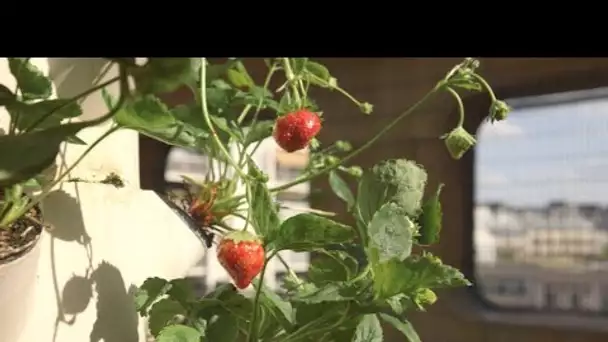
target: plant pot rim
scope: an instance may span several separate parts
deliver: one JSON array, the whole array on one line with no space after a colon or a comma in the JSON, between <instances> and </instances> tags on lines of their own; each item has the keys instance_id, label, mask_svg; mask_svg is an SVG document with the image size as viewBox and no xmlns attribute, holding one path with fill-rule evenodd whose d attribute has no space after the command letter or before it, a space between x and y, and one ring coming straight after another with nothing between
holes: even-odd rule
<instances>
[{"instance_id":1,"label":"plant pot rim","mask_svg":"<svg viewBox=\"0 0 608 342\"><path fill-rule=\"evenodd\" d=\"M25 259L36 247L40 243L41 237L45 229L43 225L40 230L31 241L30 240L27 244L16 249L11 253L3 257L0 257L0 269L16 264Z\"/></svg>"},{"instance_id":2,"label":"plant pot rim","mask_svg":"<svg viewBox=\"0 0 608 342\"><path fill-rule=\"evenodd\" d=\"M42 234L43 234L44 228L36 235L36 236L28 245L14 253L10 255L4 259L0 259L0 269L13 265L17 264L25 259L36 247L40 242Z\"/></svg>"}]
</instances>

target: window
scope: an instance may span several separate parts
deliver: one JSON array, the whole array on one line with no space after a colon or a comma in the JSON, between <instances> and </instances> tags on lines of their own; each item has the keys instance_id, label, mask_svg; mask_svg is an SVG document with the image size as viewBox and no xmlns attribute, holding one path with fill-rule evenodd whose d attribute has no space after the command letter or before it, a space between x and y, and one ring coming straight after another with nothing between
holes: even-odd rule
<instances>
[{"instance_id":1,"label":"window","mask_svg":"<svg viewBox=\"0 0 608 342\"><path fill-rule=\"evenodd\" d=\"M523 296L526 292L526 287L523 281L518 279L498 279L497 294L505 296Z\"/></svg>"},{"instance_id":2,"label":"window","mask_svg":"<svg viewBox=\"0 0 608 342\"><path fill-rule=\"evenodd\" d=\"M293 181L300 175L308 163L308 151L304 150L293 153L286 153L278 147L272 138L268 138L261 143L253 158L259 166L269 177L269 187L273 187ZM220 174L221 170L218 162L210 162L209 158L192 152L177 148L173 148L169 154L165 174L165 180L170 184L182 183L182 175L200 181L204 180L210 165L214 165L214 170L209 172L211 176ZM217 261L213 247L208 252L205 258L191 270L190 276L200 282L199 288L211 290L220 284L230 283L229 277ZM309 209L309 200L310 184L304 183L285 191L278 193L277 200L280 204L280 210L279 215L282 220ZM297 274L307 271L310 258L309 253L299 253L284 251L280 254L290 265ZM266 276L267 285L278 290L283 277L276 275L284 273L285 269L279 260L274 258L267 267Z\"/></svg>"},{"instance_id":3,"label":"window","mask_svg":"<svg viewBox=\"0 0 608 342\"><path fill-rule=\"evenodd\" d=\"M476 280L480 283L497 285L480 287L481 295L488 301L500 307L542 311L555 309L582 312L598 313L604 310L600 294L602 288L608 287L608 89L588 91L506 101L515 108L507 121L492 123L484 122L477 133L478 142L475 159L475 178L474 239ZM522 301L505 301L502 297L515 294L525 297ZM519 279L517 284L499 279Z\"/></svg>"}]
</instances>

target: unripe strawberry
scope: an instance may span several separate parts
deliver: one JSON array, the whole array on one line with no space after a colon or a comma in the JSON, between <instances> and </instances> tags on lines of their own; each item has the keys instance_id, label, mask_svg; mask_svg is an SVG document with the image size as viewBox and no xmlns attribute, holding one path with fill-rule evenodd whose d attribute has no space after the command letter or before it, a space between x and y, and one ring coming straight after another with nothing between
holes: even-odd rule
<instances>
[{"instance_id":1,"label":"unripe strawberry","mask_svg":"<svg viewBox=\"0 0 608 342\"><path fill-rule=\"evenodd\" d=\"M250 233L243 231L236 231L225 235L220 242L217 249L217 257L219 262L229 274L239 289L245 289L260 272L263 267L265 259L265 252L261 241L255 236Z\"/></svg>"},{"instance_id":2,"label":"unripe strawberry","mask_svg":"<svg viewBox=\"0 0 608 342\"><path fill-rule=\"evenodd\" d=\"M307 147L310 142L319 132L321 128L321 121L318 115L305 109L302 109L282 116L277 119L274 127L273 136L278 145L286 151L291 153Z\"/></svg>"}]
</instances>

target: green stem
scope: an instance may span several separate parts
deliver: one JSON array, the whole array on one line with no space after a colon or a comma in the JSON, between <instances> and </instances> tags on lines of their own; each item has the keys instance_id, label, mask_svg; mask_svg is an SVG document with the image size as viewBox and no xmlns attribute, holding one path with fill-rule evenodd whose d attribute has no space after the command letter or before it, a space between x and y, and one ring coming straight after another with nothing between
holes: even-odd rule
<instances>
[{"instance_id":1,"label":"green stem","mask_svg":"<svg viewBox=\"0 0 608 342\"><path fill-rule=\"evenodd\" d=\"M246 221L248 220L248 217L245 216L239 213L235 212L234 212L232 213L231 214L231 215L235 215L234 216ZM248 215L249 217L249 214Z\"/></svg>"},{"instance_id":2,"label":"green stem","mask_svg":"<svg viewBox=\"0 0 608 342\"><path fill-rule=\"evenodd\" d=\"M471 73L472 76L481 83L481 85L485 88L489 95L492 102L495 102L497 99L492 89L485 79L479 75L475 73Z\"/></svg>"},{"instance_id":3,"label":"green stem","mask_svg":"<svg viewBox=\"0 0 608 342\"><path fill-rule=\"evenodd\" d=\"M238 166L226 148L220 140L216 130L211 121L208 110L207 106L206 85L206 58L201 58L201 69L200 73L201 81L201 88L200 92L201 96L201 105L205 122L208 125L215 143L229 163L242 178L246 180L246 176Z\"/></svg>"},{"instance_id":4,"label":"green stem","mask_svg":"<svg viewBox=\"0 0 608 342\"><path fill-rule=\"evenodd\" d=\"M330 171L338 167L342 164L356 156L363 151L368 148L387 132L390 130L404 118L411 114L430 98L439 90L445 86L445 79L443 79L429 92L421 99L393 120L372 138L359 148L343 158L337 163L325 167L316 172L306 175L288 183L269 189L270 192L278 192L308 181L322 174ZM238 196L233 197L239 199L245 197L242 195Z\"/></svg>"},{"instance_id":5,"label":"green stem","mask_svg":"<svg viewBox=\"0 0 608 342\"><path fill-rule=\"evenodd\" d=\"M209 168L208 172L210 181L214 182L215 181L216 181L215 171L215 167L213 159L211 156L207 155L207 160Z\"/></svg>"},{"instance_id":6,"label":"green stem","mask_svg":"<svg viewBox=\"0 0 608 342\"><path fill-rule=\"evenodd\" d=\"M295 82L295 74L294 74L290 64L289 58L282 58L283 65L285 72L286 77L289 84L291 88L296 101L300 107L301 105L302 107L302 100L296 85Z\"/></svg>"},{"instance_id":7,"label":"green stem","mask_svg":"<svg viewBox=\"0 0 608 342\"><path fill-rule=\"evenodd\" d=\"M246 197L248 205L251 205L252 201L253 203L251 196L251 189L250 184L249 182L245 182ZM242 230L242 231L246 231L250 222L251 218L251 214L252 210L250 209L251 210L247 210L247 217L246 217L244 226Z\"/></svg>"},{"instance_id":8,"label":"green stem","mask_svg":"<svg viewBox=\"0 0 608 342\"><path fill-rule=\"evenodd\" d=\"M217 222L214 224L223 229L229 231L235 231L235 229L222 222ZM212 226L211 228L213 228Z\"/></svg>"},{"instance_id":9,"label":"green stem","mask_svg":"<svg viewBox=\"0 0 608 342\"><path fill-rule=\"evenodd\" d=\"M282 256L278 253L277 252L276 256L281 263L289 274L296 280L297 280L298 284L301 284L301 281L297 275L293 270Z\"/></svg>"},{"instance_id":10,"label":"green stem","mask_svg":"<svg viewBox=\"0 0 608 342\"><path fill-rule=\"evenodd\" d=\"M82 98L84 98L93 93L101 89L106 87L119 80L120 80L120 76L117 76L107 81L93 87L85 91L84 92L73 97L61 105L54 108L34 122L28 127L23 132L28 132L34 129L41 123L55 113L60 110L66 107L72 103L77 101Z\"/></svg>"},{"instance_id":11,"label":"green stem","mask_svg":"<svg viewBox=\"0 0 608 342\"><path fill-rule=\"evenodd\" d=\"M402 113L392 121L373 137L370 139L363 145L348 155L341 159L339 163L333 164L325 167L316 172L297 179L291 182L269 189L270 192L275 192L284 190L308 181L335 168L356 156L363 151L368 148L386 133L399 123L404 118L412 113L440 89L439 85L438 85L421 99Z\"/></svg>"},{"instance_id":12,"label":"green stem","mask_svg":"<svg viewBox=\"0 0 608 342\"><path fill-rule=\"evenodd\" d=\"M320 323L326 320L327 315L323 315L317 319L316 319L301 327L301 328L290 334L284 339L280 342L293 342L307 338L309 336L317 334L331 331L339 327L345 322L348 317L348 312L350 309L350 302L347 302L347 306L344 315L335 323L331 326L319 329L309 329L316 324ZM334 314L333 312L329 314Z\"/></svg>"},{"instance_id":13,"label":"green stem","mask_svg":"<svg viewBox=\"0 0 608 342\"><path fill-rule=\"evenodd\" d=\"M261 110L262 100L261 98L254 114L252 122L250 126L251 128L245 135L244 140L248 140L247 139L258 119L259 114ZM273 75L277 71L276 64L272 64L266 77L263 86L263 88L267 90ZM241 166L243 165L247 151L246 152L248 146L244 146L243 150L240 156L238 164ZM261 143L261 139L257 145L251 153L250 156L253 156L257 147ZM239 120L239 125L241 122Z\"/></svg>"},{"instance_id":14,"label":"green stem","mask_svg":"<svg viewBox=\"0 0 608 342\"><path fill-rule=\"evenodd\" d=\"M116 126L111 128L90 145L88 147L78 159L61 175L54 181L43 189L39 195L32 199L29 204L19 211L19 217L25 214L47 196L55 186L65 178L93 149L97 145L112 133L121 127ZM127 74L126 70L122 65L119 70L120 88L120 97L116 104L108 113L97 119L92 120L87 122L93 125L102 123L114 116L122 107L126 99L129 89Z\"/></svg>"},{"instance_id":15,"label":"green stem","mask_svg":"<svg viewBox=\"0 0 608 342\"><path fill-rule=\"evenodd\" d=\"M103 134L88 147L70 167L66 169L66 171L50 184L37 196L22 210L19 213L18 217L22 216L32 208L46 197L56 185L64 179L85 157L101 142L111 134L118 130L120 127L115 125Z\"/></svg>"},{"instance_id":16,"label":"green stem","mask_svg":"<svg viewBox=\"0 0 608 342\"><path fill-rule=\"evenodd\" d=\"M465 114L464 107L462 99L458 93L452 88L450 87L446 87L446 89L452 96L456 101L458 106L459 116L458 126L456 127L462 127L464 123L465 118Z\"/></svg>"},{"instance_id":17,"label":"green stem","mask_svg":"<svg viewBox=\"0 0 608 342\"><path fill-rule=\"evenodd\" d=\"M266 259L264 263L263 267L260 273L259 280L254 299L253 306L252 321L251 319L247 340L247 342L252 342L256 341L257 337L253 335L256 329L259 300L261 295L262 288L264 285L264 278L268 263L277 252L275 251L270 254Z\"/></svg>"},{"instance_id":18,"label":"green stem","mask_svg":"<svg viewBox=\"0 0 608 342\"><path fill-rule=\"evenodd\" d=\"M317 76L312 74L309 76L313 77L316 81L326 85L328 88L336 90L340 93L361 108L362 104L362 103L355 98L349 93L345 90L338 86L330 86L329 83Z\"/></svg>"},{"instance_id":19,"label":"green stem","mask_svg":"<svg viewBox=\"0 0 608 342\"><path fill-rule=\"evenodd\" d=\"M371 264L367 263L369 264L354 278L348 281L349 283L353 284L365 278L371 271Z\"/></svg>"}]
</instances>

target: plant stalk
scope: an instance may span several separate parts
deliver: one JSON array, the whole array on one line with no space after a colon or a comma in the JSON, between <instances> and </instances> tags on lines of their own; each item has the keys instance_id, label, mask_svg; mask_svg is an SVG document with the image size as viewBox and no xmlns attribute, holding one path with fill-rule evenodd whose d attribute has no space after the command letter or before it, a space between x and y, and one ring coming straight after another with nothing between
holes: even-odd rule
<instances>
[{"instance_id":1,"label":"plant stalk","mask_svg":"<svg viewBox=\"0 0 608 342\"><path fill-rule=\"evenodd\" d=\"M300 178L288 183L269 189L270 192L276 192L284 190L294 186L311 180L321 174L331 171L356 156L363 151L368 148L400 122L404 118L411 114L429 99L433 95L439 90L439 83L433 90L428 93L421 99L402 113L392 121L373 137L360 147L343 158L337 163L327 166L319 171Z\"/></svg>"},{"instance_id":2,"label":"plant stalk","mask_svg":"<svg viewBox=\"0 0 608 342\"><path fill-rule=\"evenodd\" d=\"M201 105L205 122L208 125L215 143L229 163L242 178L246 180L246 176L243 172L238 166L226 148L221 142L213 124L212 123L209 114L207 106L206 85L206 58L203 57L201 60L201 69L200 73L201 83L201 88L200 92L201 96Z\"/></svg>"},{"instance_id":3,"label":"plant stalk","mask_svg":"<svg viewBox=\"0 0 608 342\"><path fill-rule=\"evenodd\" d=\"M289 84L291 88L296 101L300 107L301 106L303 105L301 96L300 95L298 91L297 86L295 83L295 74L294 74L290 64L289 58L282 58L283 65L285 72L286 77Z\"/></svg>"},{"instance_id":4,"label":"plant stalk","mask_svg":"<svg viewBox=\"0 0 608 342\"><path fill-rule=\"evenodd\" d=\"M257 333L256 329L258 308L260 298L263 285L263 282L268 263L274 256L278 252L274 251L268 256L265 261L262 269L259 276L259 280L254 299L253 306L253 311L248 334L247 338L247 342L252 342L256 341L257 337Z\"/></svg>"}]
</instances>

